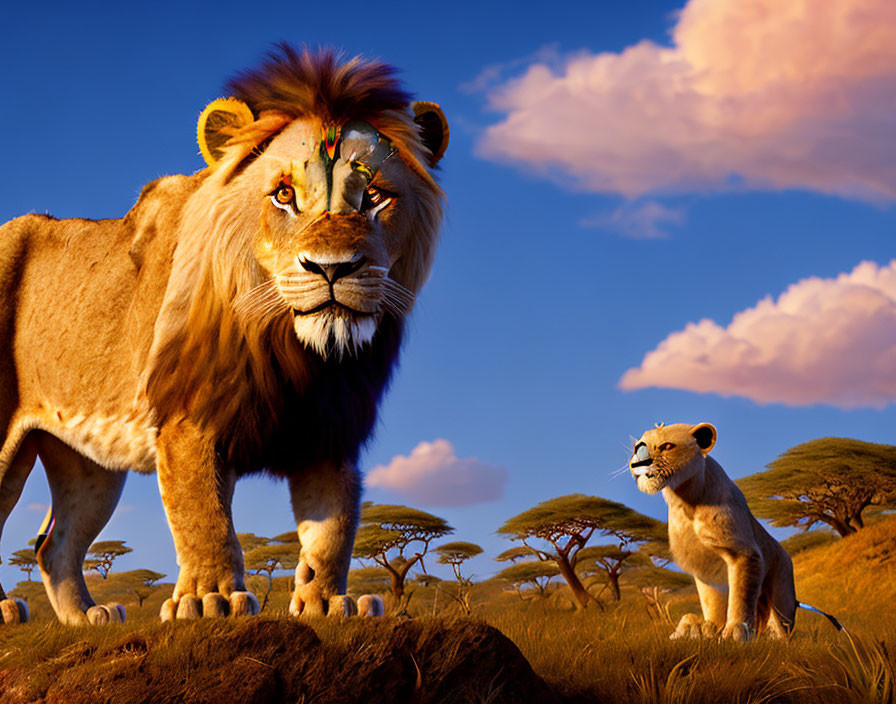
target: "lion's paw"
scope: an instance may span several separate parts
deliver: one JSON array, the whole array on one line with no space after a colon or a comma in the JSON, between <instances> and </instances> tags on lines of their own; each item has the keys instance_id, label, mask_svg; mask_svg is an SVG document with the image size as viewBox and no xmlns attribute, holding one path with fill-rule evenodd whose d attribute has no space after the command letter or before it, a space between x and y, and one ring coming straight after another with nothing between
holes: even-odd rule
<instances>
[{"instance_id":1,"label":"lion's paw","mask_svg":"<svg viewBox=\"0 0 896 704\"><path fill-rule=\"evenodd\" d=\"M21 599L4 598L0 603L0 623L6 624L23 623L30 621L30 613L27 603Z\"/></svg>"},{"instance_id":2,"label":"lion's paw","mask_svg":"<svg viewBox=\"0 0 896 704\"><path fill-rule=\"evenodd\" d=\"M126 619L126 611L124 606L119 603L110 603L103 605L95 605L87 609L86 614L88 623L92 625L105 625L109 623L124 623Z\"/></svg>"},{"instance_id":3,"label":"lion's paw","mask_svg":"<svg viewBox=\"0 0 896 704\"><path fill-rule=\"evenodd\" d=\"M160 614L161 621L184 620L192 620L200 618L220 618L228 616L242 616L257 615L261 609L256 597L251 592L243 591L235 591L230 594L229 598L219 593L208 593L201 599L194 595L189 594L183 595L178 599L170 598L163 603Z\"/></svg>"},{"instance_id":4,"label":"lion's paw","mask_svg":"<svg viewBox=\"0 0 896 704\"><path fill-rule=\"evenodd\" d=\"M745 641L749 640L752 634L752 630L747 623L743 622L727 623L721 634L722 639L728 639L736 641Z\"/></svg>"},{"instance_id":5,"label":"lion's paw","mask_svg":"<svg viewBox=\"0 0 896 704\"><path fill-rule=\"evenodd\" d=\"M358 608L353 598L347 595L335 595L326 600L314 590L305 590L302 594L295 592L290 604L289 612L293 617L306 616L321 616L326 615L338 618L347 618L358 614Z\"/></svg>"},{"instance_id":6,"label":"lion's paw","mask_svg":"<svg viewBox=\"0 0 896 704\"><path fill-rule=\"evenodd\" d=\"M696 614L688 613L681 618L676 629L669 637L673 640L687 638L693 639L708 638L715 638L718 634L718 627L710 621L706 621L700 616Z\"/></svg>"},{"instance_id":7,"label":"lion's paw","mask_svg":"<svg viewBox=\"0 0 896 704\"><path fill-rule=\"evenodd\" d=\"M358 613L360 617L382 617L385 611L385 606L381 596L373 594L367 594L360 596L357 603Z\"/></svg>"}]
</instances>

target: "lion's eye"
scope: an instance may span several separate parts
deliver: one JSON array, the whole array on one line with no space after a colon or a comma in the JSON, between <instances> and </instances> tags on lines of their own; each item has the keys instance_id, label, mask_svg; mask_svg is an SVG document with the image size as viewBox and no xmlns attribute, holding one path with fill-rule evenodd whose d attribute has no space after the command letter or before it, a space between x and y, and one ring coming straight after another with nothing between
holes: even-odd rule
<instances>
[{"instance_id":1,"label":"lion's eye","mask_svg":"<svg viewBox=\"0 0 896 704\"><path fill-rule=\"evenodd\" d=\"M270 195L272 203L277 207L292 214L297 214L298 210L295 199L295 191L293 187L286 184L280 184Z\"/></svg>"},{"instance_id":2,"label":"lion's eye","mask_svg":"<svg viewBox=\"0 0 896 704\"><path fill-rule=\"evenodd\" d=\"M294 190L291 186L283 185L276 190L274 195L277 201L282 204L289 204L294 201L295 194Z\"/></svg>"},{"instance_id":3,"label":"lion's eye","mask_svg":"<svg viewBox=\"0 0 896 704\"><path fill-rule=\"evenodd\" d=\"M667 451L672 449L676 446L672 443L668 442L661 444L658 449L661 451Z\"/></svg>"}]
</instances>

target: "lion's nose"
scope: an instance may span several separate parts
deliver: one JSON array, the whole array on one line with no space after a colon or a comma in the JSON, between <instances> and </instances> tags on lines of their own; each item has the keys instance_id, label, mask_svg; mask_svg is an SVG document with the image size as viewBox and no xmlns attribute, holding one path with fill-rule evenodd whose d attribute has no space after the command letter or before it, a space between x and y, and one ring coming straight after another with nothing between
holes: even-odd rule
<instances>
[{"instance_id":1,"label":"lion's nose","mask_svg":"<svg viewBox=\"0 0 896 704\"><path fill-rule=\"evenodd\" d=\"M335 262L329 261L325 263L319 263L306 258L300 259L299 264L308 272L319 274L326 280L331 283L350 275L362 268L368 259L360 254L350 260Z\"/></svg>"}]
</instances>

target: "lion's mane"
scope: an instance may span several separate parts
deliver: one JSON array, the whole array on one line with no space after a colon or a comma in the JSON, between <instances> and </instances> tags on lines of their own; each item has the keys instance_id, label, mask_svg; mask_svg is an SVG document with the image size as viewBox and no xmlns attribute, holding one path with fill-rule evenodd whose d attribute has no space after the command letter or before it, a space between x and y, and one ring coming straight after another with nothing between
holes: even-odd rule
<instances>
[{"instance_id":1,"label":"lion's mane","mask_svg":"<svg viewBox=\"0 0 896 704\"><path fill-rule=\"evenodd\" d=\"M387 137L416 176L413 224L390 276L416 295L429 273L442 214L442 193L424 164L429 156L408 113L409 96L397 85L392 67L355 58L343 64L335 52L299 52L284 44L259 69L242 74L228 84L230 95L246 102L258 119L233 133L226 143L215 145L224 156L205 176L180 217L171 276L157 325L144 382L147 395L161 422L182 414L218 431L223 456L238 462L241 473L264 469L279 474L298 470L281 462L284 444L302 447L306 464L337 457L353 463L375 424L377 404L389 381L402 340L404 320L386 312L372 341L353 355L323 359L308 351L296 338L289 313L281 309L246 316L240 313L239 300L264 281L264 273L251 251L262 220L236 178L253 160L263 158L266 145L294 118L313 115L327 120L364 119Z\"/></svg>"}]
</instances>

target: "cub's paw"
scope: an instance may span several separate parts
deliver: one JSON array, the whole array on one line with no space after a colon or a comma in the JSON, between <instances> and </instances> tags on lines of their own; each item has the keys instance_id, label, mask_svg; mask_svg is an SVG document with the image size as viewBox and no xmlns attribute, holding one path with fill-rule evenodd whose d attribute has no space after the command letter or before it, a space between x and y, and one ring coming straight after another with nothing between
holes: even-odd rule
<instances>
[{"instance_id":1,"label":"cub's paw","mask_svg":"<svg viewBox=\"0 0 896 704\"><path fill-rule=\"evenodd\" d=\"M679 622L677 628L670 636L672 640L685 638L696 639L717 637L718 633L718 627L713 623L709 621L705 621L702 617L696 614L689 613L684 615Z\"/></svg>"},{"instance_id":2,"label":"cub's paw","mask_svg":"<svg viewBox=\"0 0 896 704\"><path fill-rule=\"evenodd\" d=\"M752 635L752 630L747 623L743 622L727 623L721 634L721 639L730 639L736 641L746 641L750 639Z\"/></svg>"},{"instance_id":3,"label":"cub's paw","mask_svg":"<svg viewBox=\"0 0 896 704\"><path fill-rule=\"evenodd\" d=\"M243 591L235 591L230 594L229 598L217 592L208 593L201 599L191 594L185 594L177 599L169 598L163 603L160 614L161 621L169 621L177 619L189 620L201 618L219 618L229 616L242 616L257 615L261 609L256 597L251 592Z\"/></svg>"},{"instance_id":4,"label":"cub's paw","mask_svg":"<svg viewBox=\"0 0 896 704\"><path fill-rule=\"evenodd\" d=\"M0 603L0 623L6 624L23 623L30 621L30 613L27 603L21 599L4 598Z\"/></svg>"},{"instance_id":5,"label":"cub's paw","mask_svg":"<svg viewBox=\"0 0 896 704\"><path fill-rule=\"evenodd\" d=\"M326 615L337 618L347 618L358 614L358 608L354 600L349 595L336 595L325 600L316 590L306 589L295 591L289 607L289 614L296 617L303 616L319 616Z\"/></svg>"},{"instance_id":6,"label":"cub's paw","mask_svg":"<svg viewBox=\"0 0 896 704\"><path fill-rule=\"evenodd\" d=\"M90 625L105 625L109 623L124 623L126 619L126 611L124 606L119 603L110 603L103 605L95 605L87 609L85 613L87 621Z\"/></svg>"}]
</instances>

